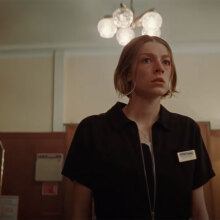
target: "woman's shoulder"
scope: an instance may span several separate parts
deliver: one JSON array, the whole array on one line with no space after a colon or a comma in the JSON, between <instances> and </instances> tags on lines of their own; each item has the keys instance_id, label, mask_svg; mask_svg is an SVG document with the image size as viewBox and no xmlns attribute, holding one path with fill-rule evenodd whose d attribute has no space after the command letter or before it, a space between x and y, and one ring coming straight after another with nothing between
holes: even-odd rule
<instances>
[{"instance_id":1,"label":"woman's shoulder","mask_svg":"<svg viewBox=\"0 0 220 220\"><path fill-rule=\"evenodd\" d=\"M174 120L176 120L189 123L196 124L196 121L192 118L189 116L183 114L172 112L170 112L171 116L171 118L172 116Z\"/></svg>"},{"instance_id":2,"label":"woman's shoulder","mask_svg":"<svg viewBox=\"0 0 220 220\"><path fill-rule=\"evenodd\" d=\"M163 114L167 120L168 121L172 124L174 125L185 126L183 127L187 126L194 127L194 128L198 128L198 124L194 119L189 116L182 114L174 112L169 111L163 107Z\"/></svg>"},{"instance_id":3,"label":"woman's shoulder","mask_svg":"<svg viewBox=\"0 0 220 220\"><path fill-rule=\"evenodd\" d=\"M117 121L123 120L124 115L121 109L126 105L123 103L118 102L109 109L106 112L92 115L88 116L83 119L82 120L79 124L79 126L84 127L88 127L95 126L97 127L109 124L116 123L117 123Z\"/></svg>"},{"instance_id":4,"label":"woman's shoulder","mask_svg":"<svg viewBox=\"0 0 220 220\"><path fill-rule=\"evenodd\" d=\"M100 125L102 123L103 123L105 113L101 113L101 114L92 115L88 116L81 120L79 124L78 123L78 128L82 128L86 129L87 128L96 127Z\"/></svg>"}]
</instances>

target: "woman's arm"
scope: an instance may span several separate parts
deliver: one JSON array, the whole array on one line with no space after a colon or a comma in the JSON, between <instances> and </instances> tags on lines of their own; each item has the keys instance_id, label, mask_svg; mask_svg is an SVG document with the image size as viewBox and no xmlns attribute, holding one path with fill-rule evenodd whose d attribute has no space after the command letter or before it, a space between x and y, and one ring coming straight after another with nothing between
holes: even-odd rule
<instances>
[{"instance_id":1,"label":"woman's arm","mask_svg":"<svg viewBox=\"0 0 220 220\"><path fill-rule=\"evenodd\" d=\"M209 219L208 214L206 207L204 195L203 188L203 186L198 188L194 190L193 189L192 206L192 219L195 220L207 220Z\"/></svg>"},{"instance_id":2,"label":"woman's arm","mask_svg":"<svg viewBox=\"0 0 220 220\"><path fill-rule=\"evenodd\" d=\"M75 181L74 182L73 188L74 186L73 193L73 211L72 220L91 220L92 218L92 194L91 190L87 187Z\"/></svg>"}]
</instances>

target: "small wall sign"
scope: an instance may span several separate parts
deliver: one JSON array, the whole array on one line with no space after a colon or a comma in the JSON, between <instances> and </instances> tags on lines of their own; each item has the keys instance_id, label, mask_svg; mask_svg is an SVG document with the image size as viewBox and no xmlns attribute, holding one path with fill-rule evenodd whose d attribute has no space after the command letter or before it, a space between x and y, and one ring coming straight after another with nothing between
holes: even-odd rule
<instances>
[{"instance_id":1,"label":"small wall sign","mask_svg":"<svg viewBox=\"0 0 220 220\"><path fill-rule=\"evenodd\" d=\"M62 176L61 174L63 162L63 154L59 153L37 153L36 157L36 161L35 180L37 181L48 182L53 181L57 182L58 181L62 181Z\"/></svg>"},{"instance_id":2,"label":"small wall sign","mask_svg":"<svg viewBox=\"0 0 220 220\"><path fill-rule=\"evenodd\" d=\"M18 196L14 196L2 195L0 197L0 219L3 220L17 220L18 212L19 197Z\"/></svg>"},{"instance_id":3,"label":"small wall sign","mask_svg":"<svg viewBox=\"0 0 220 220\"><path fill-rule=\"evenodd\" d=\"M56 183L42 183L42 195L44 195L53 196L58 194L58 184Z\"/></svg>"}]
</instances>

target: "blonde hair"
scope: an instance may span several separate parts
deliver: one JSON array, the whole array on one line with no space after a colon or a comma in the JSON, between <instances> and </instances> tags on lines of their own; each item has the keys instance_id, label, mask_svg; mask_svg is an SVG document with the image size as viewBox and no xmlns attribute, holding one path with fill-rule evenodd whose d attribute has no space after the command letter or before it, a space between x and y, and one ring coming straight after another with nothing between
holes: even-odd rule
<instances>
[{"instance_id":1,"label":"blonde hair","mask_svg":"<svg viewBox=\"0 0 220 220\"><path fill-rule=\"evenodd\" d=\"M170 87L168 91L164 96L164 97L168 95L172 96L174 92L178 92L176 91L177 75L176 70L173 58L172 51L170 47L166 41L158 37L154 36L143 35L135 38L128 43L123 49L119 59L118 64L115 70L114 77L114 83L116 91L121 95L127 95L129 98L131 92L134 88L134 86L131 80L129 80L130 75L132 71L132 69L134 62L133 62L138 52L143 45L148 42L157 42L165 46L167 49L170 55L171 61L171 74Z\"/></svg>"}]
</instances>

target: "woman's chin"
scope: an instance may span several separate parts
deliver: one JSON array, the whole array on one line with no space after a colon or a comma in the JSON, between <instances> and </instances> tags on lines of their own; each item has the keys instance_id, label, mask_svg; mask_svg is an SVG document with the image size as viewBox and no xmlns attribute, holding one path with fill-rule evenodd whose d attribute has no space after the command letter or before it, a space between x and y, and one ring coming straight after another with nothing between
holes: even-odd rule
<instances>
[{"instance_id":1,"label":"woman's chin","mask_svg":"<svg viewBox=\"0 0 220 220\"><path fill-rule=\"evenodd\" d=\"M151 93L152 96L158 97L162 97L166 94L168 90L166 89L161 89L163 88L159 89L154 89Z\"/></svg>"},{"instance_id":2,"label":"woman's chin","mask_svg":"<svg viewBox=\"0 0 220 220\"><path fill-rule=\"evenodd\" d=\"M155 98L162 97L167 93L168 89L157 87L158 88L154 88L146 90L137 90L134 92L133 97L137 96L147 98Z\"/></svg>"}]
</instances>

